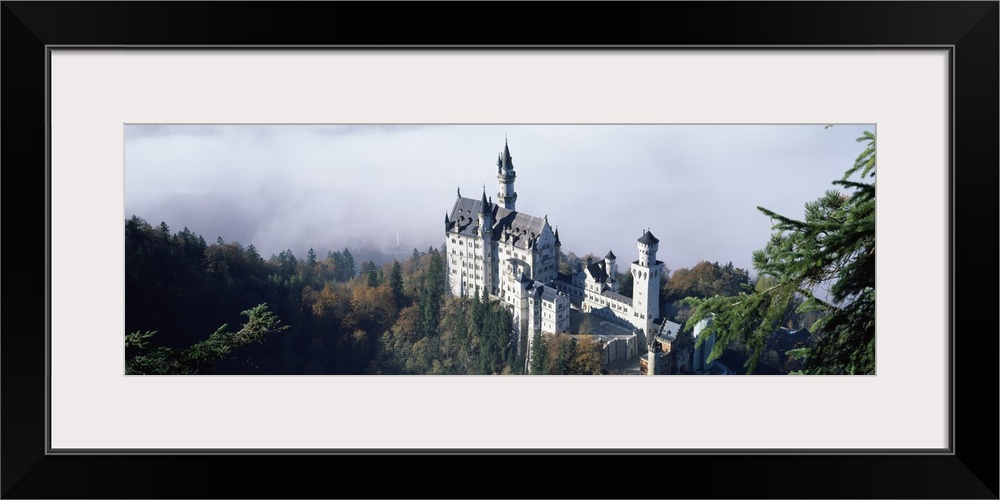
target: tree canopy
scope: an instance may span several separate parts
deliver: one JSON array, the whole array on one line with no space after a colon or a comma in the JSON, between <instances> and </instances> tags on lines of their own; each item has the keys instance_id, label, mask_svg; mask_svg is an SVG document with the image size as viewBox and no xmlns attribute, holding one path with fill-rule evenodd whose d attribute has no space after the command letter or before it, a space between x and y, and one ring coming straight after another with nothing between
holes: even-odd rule
<instances>
[{"instance_id":1,"label":"tree canopy","mask_svg":"<svg viewBox=\"0 0 1000 500\"><path fill-rule=\"evenodd\" d=\"M789 352L805 359L803 374L872 374L875 370L875 184L876 158L874 133L866 132L856 140L868 144L841 179L832 182L842 190L832 189L816 200L806 203L803 220L792 219L762 207L757 208L773 221L772 236L764 248L753 253L753 266L761 279L766 278L772 284L731 297L717 296L701 300L690 300L697 308L684 326L687 330L711 314L715 318L705 333L716 333L717 342L711 354L711 360L719 357L727 345L734 342L744 342L750 352L747 362L748 373L756 366L768 338L779 328L789 311L789 305L798 299L801 303L795 312L818 311L822 316L809 328L817 337L813 346ZM861 181L849 180L856 175Z\"/></svg>"},{"instance_id":2,"label":"tree canopy","mask_svg":"<svg viewBox=\"0 0 1000 500\"><path fill-rule=\"evenodd\" d=\"M222 325L206 339L198 342L183 350L167 347L151 347L150 342L157 335L157 331L135 332L125 335L125 347L127 352L131 351L135 353L126 360L126 374L194 374L211 373L216 362L221 360L232 354L234 350L252 342L263 342L268 335L288 329L288 325L279 325L280 321L268 308L266 304L260 304L241 313L248 319L237 332L225 332L229 325Z\"/></svg>"},{"instance_id":3,"label":"tree canopy","mask_svg":"<svg viewBox=\"0 0 1000 500\"><path fill-rule=\"evenodd\" d=\"M734 296L739 294L750 282L748 271L734 266L731 262L721 266L718 262L701 261L692 268L681 268L673 272L668 279L661 278L660 298L665 307L664 311L668 317L672 317L679 322L685 322L691 315L692 311L690 306L683 299L690 297L702 299L718 295L723 296Z\"/></svg>"}]
</instances>

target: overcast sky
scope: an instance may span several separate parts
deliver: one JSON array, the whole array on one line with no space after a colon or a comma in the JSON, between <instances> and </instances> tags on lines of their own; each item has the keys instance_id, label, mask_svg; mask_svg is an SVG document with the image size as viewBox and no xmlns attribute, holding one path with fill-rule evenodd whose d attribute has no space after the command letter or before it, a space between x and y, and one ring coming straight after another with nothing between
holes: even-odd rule
<instances>
[{"instance_id":1,"label":"overcast sky","mask_svg":"<svg viewBox=\"0 0 1000 500\"><path fill-rule=\"evenodd\" d=\"M322 257L330 250L371 246L386 249L398 241L409 250L443 243L443 218L453 205L458 187L465 197L480 198L485 183L487 195L497 199L496 159L507 137L516 173L517 210L545 217L559 230L564 252L604 254L611 248L623 262L636 259L636 240L647 227L661 240L658 257L671 269L690 267L702 260L729 262L750 270L752 250L763 248L771 233L771 221L755 209L759 205L796 219L802 216L804 203L820 197L846 171L865 146L854 139L875 126L837 125L828 129L823 125L412 125L390 126L244 125L128 125L125 129L125 219L135 214L155 225L165 221L174 232L186 227L213 242L217 237L255 246L264 258L288 248L301 258L310 247Z\"/></svg>"}]
</instances>

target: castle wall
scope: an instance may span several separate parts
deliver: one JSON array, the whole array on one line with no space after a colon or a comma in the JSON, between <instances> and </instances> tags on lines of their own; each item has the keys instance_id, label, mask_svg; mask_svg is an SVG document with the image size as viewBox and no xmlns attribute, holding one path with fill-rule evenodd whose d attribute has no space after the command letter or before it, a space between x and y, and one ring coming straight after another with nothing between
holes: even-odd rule
<instances>
[{"instance_id":1,"label":"castle wall","mask_svg":"<svg viewBox=\"0 0 1000 500\"><path fill-rule=\"evenodd\" d=\"M490 278L494 273L484 266L482 255L483 250L481 240L476 238L448 232L446 244L449 287L453 296L473 297L477 286L481 294L494 288ZM491 281L484 281L484 278Z\"/></svg>"}]
</instances>

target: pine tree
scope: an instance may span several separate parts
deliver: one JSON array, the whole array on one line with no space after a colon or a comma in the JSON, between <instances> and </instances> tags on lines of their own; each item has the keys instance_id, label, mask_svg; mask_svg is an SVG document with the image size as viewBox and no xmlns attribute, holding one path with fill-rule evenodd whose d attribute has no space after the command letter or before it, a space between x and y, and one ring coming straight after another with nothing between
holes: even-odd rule
<instances>
[{"instance_id":1,"label":"pine tree","mask_svg":"<svg viewBox=\"0 0 1000 500\"><path fill-rule=\"evenodd\" d=\"M404 297L404 293L402 271L401 265L398 261L394 261L391 267L389 281L392 291L398 305L402 305Z\"/></svg>"},{"instance_id":2,"label":"pine tree","mask_svg":"<svg viewBox=\"0 0 1000 500\"><path fill-rule=\"evenodd\" d=\"M151 347L152 340L156 335L157 331L135 332L125 335L124 345L127 352L135 352L126 361L126 374L193 374L212 373L215 363L231 355L235 349L254 342L263 342L269 335L286 330L289 326L279 325L280 321L268 308L267 304L263 303L240 313L248 319L237 332L227 332L228 325L223 325L206 339L198 342L183 350L165 347Z\"/></svg>"},{"instance_id":3,"label":"pine tree","mask_svg":"<svg viewBox=\"0 0 1000 500\"><path fill-rule=\"evenodd\" d=\"M440 320L440 310L445 291L445 273L443 260L439 253L431 250L427 269L420 292L419 301L424 335L431 335L437 332L437 328Z\"/></svg>"},{"instance_id":4,"label":"pine tree","mask_svg":"<svg viewBox=\"0 0 1000 500\"><path fill-rule=\"evenodd\" d=\"M753 264L760 277L774 281L770 287L733 296L689 301L698 308L684 326L689 330L703 318L713 315L713 322L699 337L699 341L714 331L717 341L710 358L718 358L729 343L744 342L751 354L746 364L749 374L757 364L768 338L782 324L791 301L804 299L796 312L817 311L823 314L810 329L819 336L815 346L789 352L805 358L804 374L873 374L875 365L875 135L867 131L857 142L868 142L867 146L840 180L832 182L849 192L830 190L822 197L806 204L804 220L798 221L763 208L757 208L774 221L774 232L765 248L753 253ZM829 297L820 297L814 292L828 288ZM857 173L863 182L847 180Z\"/></svg>"},{"instance_id":5,"label":"pine tree","mask_svg":"<svg viewBox=\"0 0 1000 500\"><path fill-rule=\"evenodd\" d=\"M373 261L366 261L362 266L362 273L366 278L367 285L372 288L379 286L381 282L378 271L380 271Z\"/></svg>"},{"instance_id":6,"label":"pine tree","mask_svg":"<svg viewBox=\"0 0 1000 500\"><path fill-rule=\"evenodd\" d=\"M346 246L342 253L343 263L343 268L341 276L342 281L349 281L356 275L356 266L354 258Z\"/></svg>"},{"instance_id":7,"label":"pine tree","mask_svg":"<svg viewBox=\"0 0 1000 500\"><path fill-rule=\"evenodd\" d=\"M530 368L530 373L536 375L544 374L545 370L545 361L547 354L544 341L542 339L540 330L536 330L533 335L531 343Z\"/></svg>"}]
</instances>

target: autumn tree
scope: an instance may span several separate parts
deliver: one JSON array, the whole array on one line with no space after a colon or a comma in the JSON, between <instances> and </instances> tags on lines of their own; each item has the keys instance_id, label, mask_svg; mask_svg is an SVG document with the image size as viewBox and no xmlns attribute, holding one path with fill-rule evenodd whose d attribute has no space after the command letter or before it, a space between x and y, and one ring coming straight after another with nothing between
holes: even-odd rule
<instances>
[{"instance_id":1,"label":"autumn tree","mask_svg":"<svg viewBox=\"0 0 1000 500\"><path fill-rule=\"evenodd\" d=\"M691 268L682 268L672 272L669 278L661 281L660 296L666 307L666 314L678 321L682 322L689 318L692 312L689 306L680 301L686 298L691 297L702 299L718 295L725 296L737 296L750 282L749 271L736 267L730 262L722 266L717 262L702 261Z\"/></svg>"},{"instance_id":2,"label":"autumn tree","mask_svg":"<svg viewBox=\"0 0 1000 500\"><path fill-rule=\"evenodd\" d=\"M559 333L546 335L547 347L546 345L547 358L545 361L545 373L553 375L562 375L571 373L571 364L575 349L574 340L570 335Z\"/></svg>"},{"instance_id":3,"label":"autumn tree","mask_svg":"<svg viewBox=\"0 0 1000 500\"><path fill-rule=\"evenodd\" d=\"M590 335L581 335L576 338L572 358L570 365L570 373L581 375L600 375L603 363L602 346L600 342Z\"/></svg>"},{"instance_id":4,"label":"autumn tree","mask_svg":"<svg viewBox=\"0 0 1000 500\"><path fill-rule=\"evenodd\" d=\"M766 247L753 253L753 265L759 276L773 279L773 284L765 289L742 293L734 297L719 296L699 301L695 312L684 326L690 329L702 319L714 313L714 321L698 339L713 331L717 340L710 357L716 359L728 344L735 341L743 341L751 352L746 364L749 373L756 366L769 336L781 325L790 303L800 296L803 300L797 311L818 311L823 315L809 329L817 335L815 345L796 351L805 358L803 374L873 374L875 369L875 200L876 142L874 134L867 131L857 140L868 144L841 179L832 182L842 190L830 189L819 199L806 203L804 219L796 220L758 206L758 209L772 220L774 231ZM856 174L861 181L849 180Z\"/></svg>"}]
</instances>

